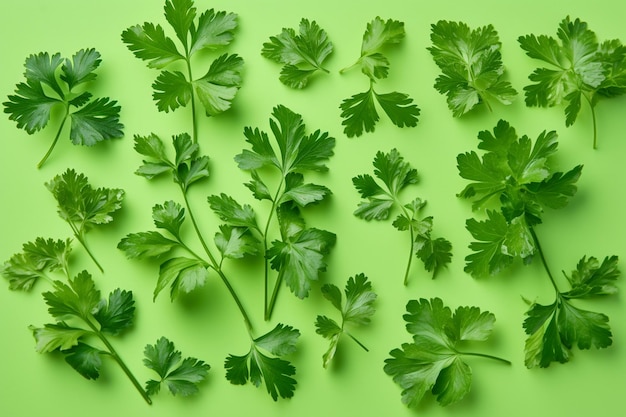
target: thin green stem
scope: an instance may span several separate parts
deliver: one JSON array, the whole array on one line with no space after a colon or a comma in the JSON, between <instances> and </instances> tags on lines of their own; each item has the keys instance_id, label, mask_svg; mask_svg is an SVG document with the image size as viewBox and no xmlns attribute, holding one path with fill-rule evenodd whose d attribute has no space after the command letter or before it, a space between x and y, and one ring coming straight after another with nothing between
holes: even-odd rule
<instances>
[{"instance_id":1,"label":"thin green stem","mask_svg":"<svg viewBox=\"0 0 626 417\"><path fill-rule=\"evenodd\" d=\"M69 104L67 104L65 114L53 141L47 152L37 165L37 168L41 168L47 160L51 154L57 143L59 139L65 123L69 116Z\"/></svg>"},{"instance_id":2,"label":"thin green stem","mask_svg":"<svg viewBox=\"0 0 626 417\"><path fill-rule=\"evenodd\" d=\"M583 93L582 95L584 96L590 107L592 117L593 135L593 150L597 149L597 121L596 117L595 106L593 103L592 98L590 98L587 94Z\"/></svg>"},{"instance_id":3,"label":"thin green stem","mask_svg":"<svg viewBox=\"0 0 626 417\"><path fill-rule=\"evenodd\" d=\"M283 277L282 271L279 271L272 294L268 309L266 309L265 314L265 321L269 321L273 312L277 298L278 293L282 283Z\"/></svg>"},{"instance_id":4,"label":"thin green stem","mask_svg":"<svg viewBox=\"0 0 626 417\"><path fill-rule=\"evenodd\" d=\"M369 352L369 349L364 345L356 338L353 335L346 331L343 332L348 336L354 341L362 348L367 352Z\"/></svg>"},{"instance_id":5,"label":"thin green stem","mask_svg":"<svg viewBox=\"0 0 626 417\"><path fill-rule=\"evenodd\" d=\"M486 354L481 353L469 352L456 352L459 354L465 356L470 356L481 357L490 359L494 360L510 365L512 365L511 361L498 357Z\"/></svg>"},{"instance_id":6,"label":"thin green stem","mask_svg":"<svg viewBox=\"0 0 626 417\"><path fill-rule=\"evenodd\" d=\"M221 269L220 263L216 259L211 252L206 243L199 228L185 192L181 185L181 189L187 210L197 236L199 239L206 253L209 258L214 270L217 272L230 293L242 315L249 334L251 333L252 329L251 321L242 303L234 289Z\"/></svg>"},{"instance_id":7,"label":"thin green stem","mask_svg":"<svg viewBox=\"0 0 626 417\"><path fill-rule=\"evenodd\" d=\"M558 295L560 292L557 285L555 280L549 268L537 235L532 225L529 229L534 242L541 259L542 263L555 290Z\"/></svg>"},{"instance_id":8,"label":"thin green stem","mask_svg":"<svg viewBox=\"0 0 626 417\"><path fill-rule=\"evenodd\" d=\"M197 126L196 105L195 100L195 95L192 90L191 99L192 123L192 135L193 143L197 143L198 139ZM186 61L189 80L190 83L193 83L193 79L191 65L190 57L187 55Z\"/></svg>"},{"instance_id":9,"label":"thin green stem","mask_svg":"<svg viewBox=\"0 0 626 417\"><path fill-rule=\"evenodd\" d=\"M124 362L111 344L103 333L89 320L85 319L85 321L92 330L95 335L101 340L108 350L111 357L115 360L143 398L151 406L152 401L147 393L139 382Z\"/></svg>"},{"instance_id":10,"label":"thin green stem","mask_svg":"<svg viewBox=\"0 0 626 417\"><path fill-rule=\"evenodd\" d=\"M102 273L104 272L103 268L102 267L93 254L87 245L85 239L84 239L82 231L76 228L76 227L73 223L69 222L68 222L73 231L76 238L85 250L95 264Z\"/></svg>"},{"instance_id":11,"label":"thin green stem","mask_svg":"<svg viewBox=\"0 0 626 417\"><path fill-rule=\"evenodd\" d=\"M409 227L410 235L410 248L409 255L404 277L404 285L407 286L408 282L409 274L412 263L413 258L414 250L415 239L413 226L410 223ZM405 207L393 196L389 195L394 199L395 204L400 208L403 213L407 218L411 221L413 216L409 216L409 214Z\"/></svg>"},{"instance_id":12,"label":"thin green stem","mask_svg":"<svg viewBox=\"0 0 626 417\"><path fill-rule=\"evenodd\" d=\"M272 297L273 302L268 305L269 287L269 261L267 257L264 257L264 317L267 322L270 318L277 295L279 285L277 277ZM268 242L267 238L270 225L276 209L276 205L279 200L281 191L284 183L284 177L282 177L274 197L272 201L272 205L268 217L263 233L263 253L267 255L268 246Z\"/></svg>"}]
</instances>

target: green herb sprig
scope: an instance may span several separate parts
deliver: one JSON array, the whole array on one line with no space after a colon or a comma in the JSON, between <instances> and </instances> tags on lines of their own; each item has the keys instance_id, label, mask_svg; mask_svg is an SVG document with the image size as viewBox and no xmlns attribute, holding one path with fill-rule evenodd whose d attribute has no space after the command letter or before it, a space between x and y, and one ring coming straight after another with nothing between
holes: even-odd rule
<instances>
[{"instance_id":1,"label":"green herb sprig","mask_svg":"<svg viewBox=\"0 0 626 417\"><path fill-rule=\"evenodd\" d=\"M224 53L212 61L207 72L201 78L194 78L192 60L198 52L205 50L212 51L221 49L232 42L237 24L237 14L209 9L198 15L197 10L192 0L165 0L164 16L174 32L182 48L182 52L172 38L168 37L161 25L148 22L128 28L121 35L123 41L136 57L148 62L148 67L161 70L178 61L184 61L186 72L163 70L152 85L154 91L153 96L159 111L169 112L191 103L193 144L197 142L198 138L196 108L196 100L200 101L204 108L207 116L215 116L229 109L241 84L241 72L243 65L243 59L237 55Z\"/></svg>"},{"instance_id":2,"label":"green herb sprig","mask_svg":"<svg viewBox=\"0 0 626 417\"><path fill-rule=\"evenodd\" d=\"M473 209L483 208L488 202L499 201L499 210L486 209L487 219L481 221L474 219L467 220L466 227L475 240L469 246L473 253L467 256L465 270L475 277L493 275L501 272L517 260L529 265L538 254L556 294L555 302L547 306L532 302L523 327L529 336L526 342L526 367L547 367L553 361L564 363L569 361L569 351L575 346L582 349L609 347L612 342L607 316L578 308L574 305L573 300L613 294L618 290L613 283L619 275L616 256L608 257L600 264L596 258L584 256L568 279L571 290L562 291L550 269L536 232L546 209L560 209L565 207L578 190L576 184L582 172L582 165L577 166L566 172L555 171L550 165L549 158L556 153L558 145L556 132L542 132L534 143L526 136L518 137L513 127L501 120L492 132L484 131L479 133L479 148L485 152L481 159L475 151L458 155L457 160L460 176L471 181L458 196L474 200Z\"/></svg>"},{"instance_id":3,"label":"green herb sprig","mask_svg":"<svg viewBox=\"0 0 626 417\"><path fill-rule=\"evenodd\" d=\"M58 142L66 122L70 119L71 125L69 137L73 144L91 146L103 140L123 137L123 125L118 121L121 107L107 97L92 99L92 93L84 90L98 75L94 72L101 63L100 53L92 48L79 50L70 59L63 59L59 53L51 54L42 52L28 56L24 65L26 69L24 75L26 82L17 83L15 95L8 95L9 101L3 103L5 113L9 113L9 119L17 121L17 127L25 130L29 135L47 127L54 107L61 107L65 110L52 144L36 167L41 168L48 159Z\"/></svg>"},{"instance_id":4,"label":"green herb sprig","mask_svg":"<svg viewBox=\"0 0 626 417\"><path fill-rule=\"evenodd\" d=\"M407 94L398 92L384 93L375 92L374 86L377 80L387 78L390 64L388 59L383 52L389 46L400 43L405 36L404 23L393 19L383 20L378 16L368 24L363 37L360 56L354 64L339 71L343 73L352 68L357 67L369 78L369 89L365 92L356 94L345 100L340 104L342 123L345 127L344 132L348 137L361 136L364 132L373 132L379 119L375 103L377 102L395 126L402 127L413 127L417 125L420 109Z\"/></svg>"},{"instance_id":5,"label":"green herb sprig","mask_svg":"<svg viewBox=\"0 0 626 417\"><path fill-rule=\"evenodd\" d=\"M540 60L550 65L550 68L537 68L528 78L534 83L524 87L527 106L550 107L566 102L566 126L571 126L576 121L583 100L588 103L591 111L593 127L593 148L597 149L597 124L595 107L601 97L615 97L626 93L626 48L617 38L599 43L596 34L588 28L588 24L579 19L571 20L569 16L561 21L557 33L558 39L543 35L537 36L533 34L519 37L518 42L529 57Z\"/></svg>"},{"instance_id":6,"label":"green herb sprig","mask_svg":"<svg viewBox=\"0 0 626 417\"><path fill-rule=\"evenodd\" d=\"M353 215L368 221L373 220L381 221L389 219L393 210L399 210L400 214L394 219L393 226L400 231L408 231L410 238L409 256L404 276L404 285L407 285L413 257L418 257L423 263L427 271L432 272L434 278L441 269L451 262L451 243L445 238L432 238L433 216L420 218L419 214L426 204L425 200L418 198L406 204L401 202L400 195L405 188L418 182L417 170L413 169L404 159L395 148L388 153L378 152L373 160L374 174L382 183L382 187L370 174L364 174L354 177L352 181L362 199Z\"/></svg>"}]
</instances>

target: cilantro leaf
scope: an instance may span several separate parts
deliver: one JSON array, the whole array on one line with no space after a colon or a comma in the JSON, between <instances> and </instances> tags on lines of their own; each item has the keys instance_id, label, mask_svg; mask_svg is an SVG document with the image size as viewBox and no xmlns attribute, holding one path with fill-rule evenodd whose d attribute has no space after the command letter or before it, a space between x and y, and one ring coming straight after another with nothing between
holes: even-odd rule
<instances>
[{"instance_id":1,"label":"cilantro leaf","mask_svg":"<svg viewBox=\"0 0 626 417\"><path fill-rule=\"evenodd\" d=\"M73 90L77 87L94 80L97 76L94 72L101 63L100 55L94 48L78 50L71 59L63 59L58 53L51 55L45 52L27 57L25 63L25 81L16 85L15 94L7 96L9 101L3 103L5 113L9 113L9 119L17 122L17 127L26 130L29 135L46 127L50 119L53 108L57 105L65 110L55 138L46 154L37 166L42 166L53 151L67 119L71 119L70 138L73 144L90 146L107 139L119 138L123 136L123 125L118 121L121 107L107 97L93 99L89 91L77 92ZM50 88L50 93L44 89L44 85ZM72 112L71 107L78 108Z\"/></svg>"},{"instance_id":2,"label":"cilantro leaf","mask_svg":"<svg viewBox=\"0 0 626 417\"><path fill-rule=\"evenodd\" d=\"M278 146L280 157L275 153L266 133L257 129L253 130L249 127L244 130L246 141L252 145L252 150L245 150L236 156L235 160L241 169L254 170L266 166L274 166L280 170L284 177L292 172L317 171L324 171L328 170L325 163L333 154L333 150L336 140L325 132L323 133L318 130L309 135L305 135L305 126L301 116L283 105L279 105L274 108L272 113L273 119L270 119L270 126Z\"/></svg>"},{"instance_id":3,"label":"cilantro leaf","mask_svg":"<svg viewBox=\"0 0 626 417\"><path fill-rule=\"evenodd\" d=\"M333 44L328 39L326 32L314 21L303 18L300 23L298 35L292 28L283 28L282 32L278 35L270 37L270 41L263 44L261 55L283 65L281 72L280 81L289 87L299 89L304 88L313 74L319 70L329 73L323 66L324 62L333 50Z\"/></svg>"},{"instance_id":4,"label":"cilantro leaf","mask_svg":"<svg viewBox=\"0 0 626 417\"><path fill-rule=\"evenodd\" d=\"M420 110L410 97L403 93L395 92L380 94L375 91L373 83L370 83L370 87L368 91L356 94L345 100L340 105L342 121L342 125L345 126L344 132L348 137L361 136L364 132L373 132L377 123L379 118L375 103L377 102L390 119L395 126L402 127L416 127Z\"/></svg>"},{"instance_id":5,"label":"cilantro leaf","mask_svg":"<svg viewBox=\"0 0 626 417\"><path fill-rule=\"evenodd\" d=\"M198 144L193 142L189 134L185 133L178 135L174 135L172 141L175 152L175 157L173 160L166 154L165 147L162 140L156 135L152 134L148 136L135 136L135 150L142 155L148 157L135 173L148 179L151 179L167 172L171 173L174 181L185 191L193 184L204 179L209 177L209 160L207 156L200 155Z\"/></svg>"},{"instance_id":6,"label":"cilantro leaf","mask_svg":"<svg viewBox=\"0 0 626 417\"><path fill-rule=\"evenodd\" d=\"M48 312L54 317L60 319L69 316L73 316L85 320L89 320L93 313L97 308L100 302L100 292L96 289L95 284L90 274L86 271L83 271L74 278L69 280L69 285L59 281L54 281L54 292L47 291L43 295L46 303L49 307Z\"/></svg>"},{"instance_id":7,"label":"cilantro leaf","mask_svg":"<svg viewBox=\"0 0 626 417\"><path fill-rule=\"evenodd\" d=\"M386 47L400 42L405 36L404 23L396 20L389 19L385 21L381 17L377 17L368 23L363 37L360 57L354 65L360 67L362 72L372 80L377 79L386 78L388 74L389 61L382 53ZM346 67L342 72L348 69Z\"/></svg>"},{"instance_id":8,"label":"cilantro leaf","mask_svg":"<svg viewBox=\"0 0 626 417\"><path fill-rule=\"evenodd\" d=\"M195 289L204 285L209 275L206 263L201 260L183 257L176 257L165 261L160 266L159 277L153 295L154 300L164 288L170 285L170 297L172 301L182 292L189 293Z\"/></svg>"},{"instance_id":9,"label":"cilantro leaf","mask_svg":"<svg viewBox=\"0 0 626 417\"><path fill-rule=\"evenodd\" d=\"M475 151L457 155L457 166L460 176L471 181L458 195L462 197L474 200L473 209L481 208L490 200L500 200L501 212L487 210L488 220L482 221L471 219L466 222L466 227L477 241L471 243L470 247L474 252L466 257L466 271L477 277L496 273L511 264L516 257L529 264L537 248L532 233L532 227L542 222L542 217L546 208L558 209L566 206L577 190L576 184L582 171L582 166L578 166L565 173L556 171L549 164L550 157L556 153L558 145L556 132L542 132L534 143L526 136L518 137L513 127L501 119L492 132L484 131L479 134L479 148L485 151L481 159Z\"/></svg>"},{"instance_id":10,"label":"cilantro leaf","mask_svg":"<svg viewBox=\"0 0 626 417\"><path fill-rule=\"evenodd\" d=\"M215 12L213 8L205 11L200 15L196 27L192 26L190 56L203 49L215 49L219 47L228 45L233 40L234 36L233 32L237 26L237 15L233 13L229 13L222 11Z\"/></svg>"},{"instance_id":11,"label":"cilantro leaf","mask_svg":"<svg viewBox=\"0 0 626 417\"><path fill-rule=\"evenodd\" d=\"M283 240L274 240L266 255L270 261L271 268L278 271L280 277L297 297L302 299L308 296L312 281L318 281L319 273L326 271L325 257L330 251L336 240L336 234L315 228L309 228L296 231L283 237Z\"/></svg>"},{"instance_id":12,"label":"cilantro leaf","mask_svg":"<svg viewBox=\"0 0 626 417\"><path fill-rule=\"evenodd\" d=\"M70 138L74 144L91 146L106 139L118 138L123 135L123 126L119 121L119 114L121 107L116 105L116 102L111 101L107 98L101 98L92 101L75 112L71 114L71 125Z\"/></svg>"},{"instance_id":13,"label":"cilantro leaf","mask_svg":"<svg viewBox=\"0 0 626 417\"><path fill-rule=\"evenodd\" d=\"M164 16L176 35L177 39L182 47L182 52L159 24L147 23L133 26L122 32L122 40L137 58L147 61L149 67L162 70L153 84L153 97L159 111L169 112L186 106L191 100L194 110L196 98L202 103L208 116L214 116L228 110L241 84L241 70L244 62L239 56L224 54L212 61L206 74L198 79L192 76L192 57L202 50L213 50L227 45L233 40L233 32L237 26L237 14L209 9L199 14L192 0L165 0ZM187 72L163 70L180 59L185 61ZM197 143L196 115L194 111L193 118L193 143Z\"/></svg>"},{"instance_id":14,"label":"cilantro leaf","mask_svg":"<svg viewBox=\"0 0 626 417\"><path fill-rule=\"evenodd\" d=\"M253 231L260 231L260 230L257 224L255 212L251 206L246 204L242 206L235 200L231 197L223 193L219 196L215 195L208 197L208 201L211 208L219 217L222 220L231 225L240 227L247 228Z\"/></svg>"},{"instance_id":15,"label":"cilantro leaf","mask_svg":"<svg viewBox=\"0 0 626 417\"><path fill-rule=\"evenodd\" d=\"M571 349L575 346L582 350L589 349L593 346L598 349L609 347L612 343L612 335L609 324L609 318L603 314L581 309L573 305L572 300L614 294L618 291L614 283L621 274L617 266L618 259L617 255L604 258L602 264L594 257L581 259L570 276L566 276L572 289L563 293L557 290L556 301L549 305L544 305L533 303L528 311L523 326L528 336L525 347L525 363L528 368L539 366L548 367L551 362L557 362L564 363L569 361Z\"/></svg>"},{"instance_id":16,"label":"cilantro leaf","mask_svg":"<svg viewBox=\"0 0 626 417\"><path fill-rule=\"evenodd\" d=\"M500 51L501 45L497 33L491 24L486 26L472 30L466 23L441 20L431 26L431 40L434 45L428 48L435 62L443 73L436 78L435 87L441 94L446 94L448 105L455 117L461 116L469 111L479 104L484 103L490 108L489 100L496 100L504 104L510 104L517 94L509 82L502 80L504 69Z\"/></svg>"},{"instance_id":17,"label":"cilantro leaf","mask_svg":"<svg viewBox=\"0 0 626 417\"><path fill-rule=\"evenodd\" d=\"M402 402L411 407L417 406L427 392L431 391L441 405L445 406L459 401L465 397L470 390L472 373L471 369L464 359L468 356L481 356L511 364L507 361L490 355L463 352L459 349L464 341L485 341L491 333L495 322L494 314L487 312L482 312L476 307L458 307L454 313L438 298L430 299L410 300L407 306L407 312L404 316L407 330L413 337L413 343L404 343L401 349L395 349L390 352L391 358L386 359L384 370L402 389Z\"/></svg>"},{"instance_id":18,"label":"cilantro leaf","mask_svg":"<svg viewBox=\"0 0 626 417\"><path fill-rule=\"evenodd\" d=\"M102 361L101 357L102 351L84 343L81 343L66 351L65 361L69 364L86 379L95 379L99 378Z\"/></svg>"},{"instance_id":19,"label":"cilantro leaf","mask_svg":"<svg viewBox=\"0 0 626 417\"><path fill-rule=\"evenodd\" d=\"M593 122L593 148L597 147L595 107L600 96L610 97L626 93L626 78L622 75L626 67L626 53L619 40L615 40L599 44L595 33L588 28L587 23L575 18L573 22L568 16L559 23L558 39L543 35L537 36L533 34L519 37L518 42L529 57L540 60L550 65L550 68L537 68L528 78L534 83L524 87L527 106L550 107L566 102L566 126L570 126L575 122L580 111L582 98L590 105Z\"/></svg>"},{"instance_id":20,"label":"cilantro leaf","mask_svg":"<svg viewBox=\"0 0 626 417\"><path fill-rule=\"evenodd\" d=\"M71 239L61 240L45 239L41 237L37 237L34 242L28 242L23 245L22 252L15 254L0 267L0 273L9 280L9 288L12 290L21 290L26 291L30 290L39 278L46 277L46 272L58 270L68 271L68 260L71 249Z\"/></svg>"},{"instance_id":21,"label":"cilantro leaf","mask_svg":"<svg viewBox=\"0 0 626 417\"><path fill-rule=\"evenodd\" d=\"M292 172L287 175L285 179L285 190L277 204L281 204L290 201L292 201L300 207L304 207L310 204L316 203L325 199L331 192L327 187L314 184L305 184L303 174Z\"/></svg>"},{"instance_id":22,"label":"cilantro leaf","mask_svg":"<svg viewBox=\"0 0 626 417\"><path fill-rule=\"evenodd\" d=\"M220 225L220 231L215 236L215 243L222 256L227 258L236 259L242 258L246 255L254 255L258 253L258 240L250 232L247 228L241 227L236 227L228 225Z\"/></svg>"},{"instance_id":23,"label":"cilantro leaf","mask_svg":"<svg viewBox=\"0 0 626 417\"><path fill-rule=\"evenodd\" d=\"M175 344L164 337L157 340L156 345L146 345L144 352L145 357L144 362L145 366L154 371L158 374L159 380L150 380L146 382L146 390L149 395L157 395L164 383L173 395L189 396L195 394L199 391L198 385L206 379L210 366L203 361L192 357L182 358L181 352L175 349Z\"/></svg>"},{"instance_id":24,"label":"cilantro leaf","mask_svg":"<svg viewBox=\"0 0 626 417\"><path fill-rule=\"evenodd\" d=\"M243 65L243 59L236 55L232 55L224 54L213 61L208 71L203 77L192 82L197 95L204 107L208 116L215 116L229 109L236 94L241 84L241 72Z\"/></svg>"},{"instance_id":25,"label":"cilantro leaf","mask_svg":"<svg viewBox=\"0 0 626 417\"><path fill-rule=\"evenodd\" d=\"M400 231L409 231L411 240L409 261L405 273L405 286L408 281L408 277L413 254L423 261L426 270L433 271L433 279L439 270L451 261L451 245L449 241L443 238L431 238L433 217L418 218L419 213L427 202L417 198L408 204L400 204L400 193L409 185L418 184L418 174L394 147L389 153L378 151L373 162L374 174L383 184L378 183L374 177L368 174L358 175L352 179L353 184L363 200L359 203L354 215L367 221L374 220L380 221L389 219L393 209L401 211L393 222L393 226Z\"/></svg>"},{"instance_id":26,"label":"cilantro leaf","mask_svg":"<svg viewBox=\"0 0 626 417\"><path fill-rule=\"evenodd\" d=\"M295 345L300 334L298 330L279 323L273 330L258 338L254 339L250 351L245 355L241 356L229 355L225 361L226 377L232 384L243 385L249 381L258 388L264 381L268 393L276 401L280 395L280 398L292 398L295 388L296 380L292 378L295 374L295 369L288 361L280 358L295 351ZM265 351L273 356L268 356L262 352Z\"/></svg>"},{"instance_id":27,"label":"cilantro leaf","mask_svg":"<svg viewBox=\"0 0 626 417\"><path fill-rule=\"evenodd\" d=\"M34 326L29 326L30 331L31 330L36 341L36 351L40 353L45 353L54 351L58 349L62 351L67 350L78 344L81 337L88 333L86 330L78 328L71 327L65 323L61 322L56 324L47 324L42 328L38 328Z\"/></svg>"},{"instance_id":28,"label":"cilantro leaf","mask_svg":"<svg viewBox=\"0 0 626 417\"><path fill-rule=\"evenodd\" d=\"M499 197L506 205L505 215L509 221L514 217L524 214L530 225L540 223L544 207L557 208L564 207L577 190L575 184L581 174L582 166L578 166L565 173L553 170L548 163L548 159L556 152L558 145L556 132L542 132L534 143L526 136L518 137L514 129L506 121L500 120L492 132L482 131L478 136L481 141L478 147L486 151L481 160L475 152L457 155L457 166L460 176L473 182L469 184L459 193L459 197L475 199L474 208L479 208L491 199Z\"/></svg>"},{"instance_id":29,"label":"cilantro leaf","mask_svg":"<svg viewBox=\"0 0 626 417\"><path fill-rule=\"evenodd\" d=\"M142 25L135 25L123 31L121 38L128 48L137 58L148 61L148 67L161 69L174 62L184 58L177 49L172 39L166 36L164 30L161 25L156 25L147 22Z\"/></svg>"},{"instance_id":30,"label":"cilantro leaf","mask_svg":"<svg viewBox=\"0 0 626 417\"><path fill-rule=\"evenodd\" d=\"M135 309L133 296L131 291L122 290L118 288L109 294L108 300L101 300L93 315L100 325L100 331L115 335L120 333L131 326L132 327Z\"/></svg>"},{"instance_id":31,"label":"cilantro leaf","mask_svg":"<svg viewBox=\"0 0 626 417\"><path fill-rule=\"evenodd\" d=\"M62 174L55 177L45 185L52 194L57 202L59 216L68 223L77 239L86 250L96 265L102 272L102 268L86 245L85 240L85 233L93 226L110 223L113 219L112 214L121 208L125 190L119 189L99 188L95 189L90 185L86 176L78 173L72 169L68 169Z\"/></svg>"},{"instance_id":32,"label":"cilantro leaf","mask_svg":"<svg viewBox=\"0 0 626 417\"><path fill-rule=\"evenodd\" d=\"M370 324L371 317L375 311L373 305L377 296L371 289L371 284L366 276L361 273L349 278L344 291L346 298L343 304L341 293L337 287L331 284L325 284L322 288L322 294L341 312L342 318L341 327L333 320L325 316L317 316L316 324L316 332L326 338L331 340L330 347L323 356L323 366L327 367L334 356L341 335L345 334L367 351L369 350L349 333L346 327Z\"/></svg>"}]
</instances>

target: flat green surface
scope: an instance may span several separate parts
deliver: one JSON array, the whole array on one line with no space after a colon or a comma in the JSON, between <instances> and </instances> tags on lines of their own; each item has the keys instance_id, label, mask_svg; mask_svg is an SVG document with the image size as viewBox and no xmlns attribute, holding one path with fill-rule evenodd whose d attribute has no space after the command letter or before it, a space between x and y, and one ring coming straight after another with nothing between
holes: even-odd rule
<instances>
[{"instance_id":1,"label":"flat green surface","mask_svg":"<svg viewBox=\"0 0 626 417\"><path fill-rule=\"evenodd\" d=\"M158 265L126 259L115 245L127 233L151 230L150 207L170 199L181 200L176 187L168 180L150 182L133 174L141 159L133 150L132 135L155 133L165 138L191 129L189 108L160 114L151 99L151 85L157 74L129 52L119 38L124 28L146 21L164 24L161 1L152 0L62 1L0 1L0 33L3 39L0 96L3 102L22 78L24 58L41 50L69 56L81 48L94 47L103 55L95 91L120 102L126 137L90 148L76 147L64 138L42 170L34 167L49 146L55 127L29 136L5 116L0 117L0 188L2 192L0 259L5 260L35 237L69 238L71 229L56 215L55 201L42 184L70 167L86 174L94 185L126 189L125 205L112 225L90 232L89 239L106 271L101 275L77 245L73 253L74 272L88 268L104 294L120 286L135 293L137 312L135 327L113 342L141 381L153 376L141 365L143 347L165 335L185 354L203 359L213 366L199 396L185 400L162 392L148 408L117 366L106 361L100 381L85 381L57 355L39 355L27 326L50 322L40 293L48 288L43 281L29 294L0 290L1 377L0 382L0 413L5 416L244 416L437 416L626 415L626 324L623 294L588 304L590 309L609 315L614 338L613 346L604 350L574 351L571 363L529 370L524 367L523 297L547 303L554 295L540 263L510 269L494 278L475 280L462 271L471 237L463 225L472 214L470 204L455 197L466 183L457 175L456 154L477 148L476 134L505 118L522 134L535 138L542 130L558 130L561 148L554 163L563 171L584 163L578 194L566 209L548 213L538 231L552 270L570 272L583 255L602 257L615 254L625 259L626 170L623 160L626 150L626 97L602 101L597 105L599 150L591 151L591 115L585 106L574 126L566 129L562 107L550 109L525 108L522 95L510 106L495 105L492 113L481 109L454 120L443 97L432 86L439 71L428 52L430 25L440 19L462 20L474 27L493 23L500 36L507 77L518 91L528 84L527 76L539 63L528 58L517 44L516 37L531 33L555 36L558 23L567 15L587 21L600 39L626 38L620 0L555 2L453 1L424 2L403 0L371 1L198 1L195 6L235 12L240 16L236 39L228 50L245 58L244 84L231 111L217 118L199 118L201 151L211 157L211 179L191 191L191 202L208 237L212 236L219 221L206 205L206 195L225 192L256 207L262 216L269 209L252 198L243 184L250 176L238 169L232 157L247 147L242 132L246 125L269 131L268 119L273 107L281 103L302 115L309 130L326 130L338 140L329 173L308 177L334 191L331 200L307 212L308 225L336 232L338 239L322 279L342 287L349 276L364 272L379 295L372 326L355 331L371 351L367 354L351 341L343 340L331 369L323 369L321 357L328 343L313 331L316 314L336 314L315 285L310 298L300 301L283 288L271 323L262 321L262 263L255 261L226 267L260 334L282 321L302 331L297 353L289 357L297 368L297 389L293 399L273 402L263 388L230 385L224 378L223 359L229 354L244 354L248 349L247 337L238 311L222 284L215 278L202 289L171 304L166 295L151 302ZM415 411L400 402L400 388L381 370L390 350L410 340L401 317L408 299L441 297L448 306L477 305L498 317L492 339L477 349L512 360L512 366L472 357L473 381L471 393L461 402L443 409L429 395ZM417 262L407 288L402 285L407 240L387 223L367 223L351 215L360 199L350 183L353 176L371 171L371 161L378 149L386 152L395 147L419 172L422 182L405 193L407 201L417 195L428 200L426 214L435 216L435 234L453 242L454 262L433 281ZM342 133L339 105L342 100L367 88L367 79L356 71L340 75L337 71L357 59L366 24L376 16L405 21L407 35L403 44L390 52L390 75L379 88L407 92L423 110L417 128L398 129L382 116L375 132L350 140ZM302 16L317 21L333 41L336 50L328 61L329 74L319 74L305 91L291 91L278 81L279 66L259 55L262 43L285 27L296 27Z\"/></svg>"}]
</instances>

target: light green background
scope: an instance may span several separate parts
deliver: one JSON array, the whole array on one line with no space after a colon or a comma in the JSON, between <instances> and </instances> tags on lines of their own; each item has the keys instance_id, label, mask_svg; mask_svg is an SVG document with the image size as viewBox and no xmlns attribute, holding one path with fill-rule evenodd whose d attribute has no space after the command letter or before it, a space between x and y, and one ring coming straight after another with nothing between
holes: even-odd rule
<instances>
[{"instance_id":1,"label":"light green background","mask_svg":"<svg viewBox=\"0 0 626 417\"><path fill-rule=\"evenodd\" d=\"M245 125L269 131L268 118L274 105L283 104L302 115L309 130L322 129L338 139L329 173L309 178L332 189L332 200L307 212L308 225L337 232L338 240L322 280L343 286L348 277L360 272L369 276L379 297L372 326L354 331L370 349L368 353L344 339L331 369L322 369L321 358L328 342L313 332L316 314L336 314L315 287L310 298L300 301L283 288L272 323L262 322L262 277L259 263L226 266L260 334L280 321L302 330L297 353L289 357L297 368L298 387L293 399L273 402L263 388L230 385L224 378L223 359L229 354L245 354L249 345L239 314L221 283L214 279L205 288L172 304L165 295L151 302L158 265L126 259L115 245L125 234L152 229L150 210L154 204L180 197L171 181L149 182L133 174L141 159L132 149L132 135L154 133L166 138L190 129L189 109L159 114L152 100L150 86L157 74L129 52L119 38L124 28L146 21L165 24L161 1L0 1L1 66L0 95L3 102L22 78L24 57L42 51L70 56L80 48L95 47L103 55L94 92L120 101L126 137L89 148L76 147L64 138L41 171L34 166L50 144L58 118L45 131L29 136L5 116L0 117L0 183L3 199L0 220L0 260L5 260L35 237L69 238L70 230L56 214L54 200L42 184L69 167L85 173L93 185L124 188L128 194L114 224L89 233L88 239L106 271L100 275L77 245L72 260L75 272L88 267L104 294L118 287L134 291L138 315L133 329L113 343L142 382L153 375L141 364L143 347L165 334L183 353L204 359L213 366L199 396L187 400L162 393L149 408L115 364L106 361L100 381L85 381L57 355L37 355L28 325L50 322L40 293L47 289L43 281L29 294L9 292L7 284L0 291L1 374L0 379L0 414L7 416L244 416L440 416L625 415L626 323L623 294L584 305L609 315L614 337L613 347L599 351L574 351L571 363L530 370L523 365L524 334L521 325L526 307L521 297L547 303L554 297L549 282L538 262L528 267L516 267L490 279L475 280L462 271L470 237L463 224L472 215L470 205L454 196L466 185L457 173L455 155L476 148L478 131L493 128L500 117L510 122L519 132L535 138L542 130L558 130L561 149L553 164L564 171L580 163L585 164L577 195L567 209L548 213L538 232L553 271L571 271L581 256L625 255L625 213L626 96L598 103L599 150L591 151L591 116L585 105L574 127L565 128L563 109L525 108L522 95L509 107L495 105L492 113L483 109L454 120L443 97L431 87L439 72L428 52L430 25L440 19L463 20L473 27L493 23L500 36L507 77L519 92L538 63L525 56L515 40L526 33L555 35L559 21L567 15L585 20L601 39L626 38L621 0L555 2L543 1L356 1L320 0L315 2L230 0L196 2L198 9L214 8L239 13L239 30L230 51L245 58L244 84L231 111L215 119L200 118L200 149L211 158L212 179L191 191L192 204L208 237L213 235L218 222L206 203L206 195L223 192L254 205L263 217L268 208L257 203L242 184L250 177L237 169L232 157L246 147L242 133ZM408 299L438 296L449 306L477 305L498 317L492 339L476 349L512 360L512 367L474 357L469 360L473 373L472 392L461 402L443 409L428 395L417 409L408 409L400 402L400 390L381 369L390 349L410 340L401 318ZM402 285L407 240L387 223L367 223L352 216L359 199L351 183L352 176L372 171L371 161L377 150L388 151L395 147L420 172L421 183L404 193L407 201L417 196L428 199L426 214L435 216L435 235L448 237L454 248L453 263L433 281L417 262L407 288ZM365 25L376 16L404 20L407 34L404 44L390 51L390 78L379 83L381 91L401 90L415 99L422 112L417 128L398 129L383 116L374 133L351 139L343 135L338 107L341 100L367 88L367 79L355 71L340 76L338 70L357 59ZM328 63L329 75L320 74L305 91L291 91L278 82L279 66L260 56L261 44L284 27L296 27L302 16L315 20L327 31L336 48Z\"/></svg>"}]
</instances>

